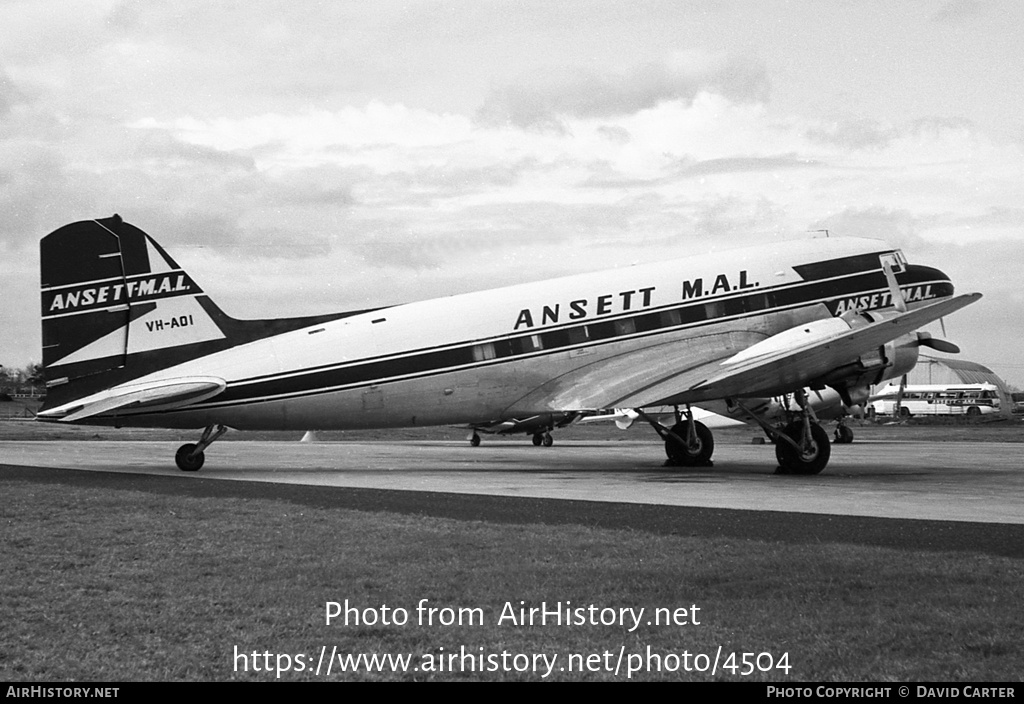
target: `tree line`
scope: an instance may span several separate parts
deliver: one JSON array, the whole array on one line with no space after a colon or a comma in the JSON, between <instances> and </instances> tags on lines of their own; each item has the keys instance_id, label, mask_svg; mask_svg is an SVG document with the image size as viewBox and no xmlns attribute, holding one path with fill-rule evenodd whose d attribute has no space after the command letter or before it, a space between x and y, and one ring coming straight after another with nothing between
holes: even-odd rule
<instances>
[{"instance_id":1,"label":"tree line","mask_svg":"<svg viewBox=\"0 0 1024 704\"><path fill-rule=\"evenodd\" d=\"M30 363L22 368L10 367L0 364L0 394L5 394L9 396L20 395L39 396L45 394L45 383L44 370L41 364L35 363Z\"/></svg>"}]
</instances>

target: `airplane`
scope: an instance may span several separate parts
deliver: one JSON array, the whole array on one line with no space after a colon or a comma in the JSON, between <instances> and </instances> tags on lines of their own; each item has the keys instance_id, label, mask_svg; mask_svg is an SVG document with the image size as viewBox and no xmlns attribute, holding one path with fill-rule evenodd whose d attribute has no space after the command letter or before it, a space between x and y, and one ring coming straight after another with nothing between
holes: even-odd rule
<instances>
[{"instance_id":1,"label":"airplane","mask_svg":"<svg viewBox=\"0 0 1024 704\"><path fill-rule=\"evenodd\" d=\"M198 471L211 444L230 428L315 430L449 425L610 408L631 408L663 438L670 463L686 467L708 463L715 447L712 432L694 417L690 406L723 399L745 409L749 400L794 394L799 410L796 420L781 425L759 422L775 441L776 459L785 474L818 474L831 457L827 434L814 419L804 388L832 388L848 403L860 389L904 374L915 365L921 345L952 353L957 346L917 329L980 299L981 293L955 295L949 276L932 267L909 264L901 251L876 240L851 238L807 239L584 274L394 306L296 318L241 320L227 316L151 236L116 216L67 224L41 239L42 335L47 397L36 418L44 422L202 429L199 440L179 447L174 460L182 471ZM669 427L646 415L659 406L679 407L679 420Z\"/></svg>"},{"instance_id":2,"label":"airplane","mask_svg":"<svg viewBox=\"0 0 1024 704\"><path fill-rule=\"evenodd\" d=\"M530 435L534 446L552 447L554 441L550 430L564 427L578 421L586 413L577 411L543 413L524 417L493 421L472 423L465 427L473 432L467 438L473 448L481 444L480 432L501 435L519 434L521 433Z\"/></svg>"}]
</instances>

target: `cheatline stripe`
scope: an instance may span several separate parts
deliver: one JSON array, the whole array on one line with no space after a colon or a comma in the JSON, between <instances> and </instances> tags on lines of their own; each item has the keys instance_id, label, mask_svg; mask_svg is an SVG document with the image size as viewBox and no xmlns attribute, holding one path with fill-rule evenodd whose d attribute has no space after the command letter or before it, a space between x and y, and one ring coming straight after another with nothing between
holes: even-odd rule
<instances>
[{"instance_id":1,"label":"cheatline stripe","mask_svg":"<svg viewBox=\"0 0 1024 704\"><path fill-rule=\"evenodd\" d=\"M225 391L210 401L192 406L188 410L212 409L252 404L266 401L317 395L382 383L421 378L543 356L555 351L562 352L583 348L599 347L612 342L642 338L673 331L679 331L761 315L767 312L780 312L836 299L887 292L886 287L839 292L823 298L802 298L781 302L771 307L732 312L724 309L717 317L686 321L684 310L689 311L704 307L708 301L654 311L649 310L618 321L633 320L637 331L604 337L571 340L566 329L495 339L490 342L468 344L373 361L361 360L339 368L302 371L269 379L244 383L230 383ZM934 287L933 298L953 295L953 285L942 278L903 283L901 287L930 285ZM506 343L508 354L499 354L489 359L473 359L473 351L482 345ZM678 311L681 320L643 330L639 329L641 319L663 320L662 316ZM515 350L513 343L538 335L546 344L541 350ZM574 330L614 325L616 321L603 319L577 325ZM551 333L564 335L563 344L552 336L544 338ZM766 295L764 290L746 297ZM726 301L715 300L716 305Z\"/></svg>"},{"instance_id":2,"label":"cheatline stripe","mask_svg":"<svg viewBox=\"0 0 1024 704\"><path fill-rule=\"evenodd\" d=\"M505 341L516 341L555 332L594 326L609 322L623 321L683 308L698 309L708 304L721 303L728 306L744 305L735 301L752 297L777 295L781 292L797 296L800 290L844 283L851 287L870 285L870 278L877 279L876 285L882 288L849 292L836 292L827 297L800 302L806 304L826 301L833 297L849 297L853 295L868 295L875 292L887 290L887 285L881 273L877 270L866 274L859 272L834 277L827 281L798 282L769 287L763 287L753 291L736 293L732 292L712 296L708 295L682 302L676 302L656 307L651 307L594 318L589 318L524 330L502 335L463 341L427 348L423 348L359 359L348 362L321 365L300 370L248 377L232 382L233 387L287 378L420 354L462 348L468 345L475 345ZM937 281L915 281L901 284L901 288L932 283ZM789 303L776 306L766 306L761 309L792 307ZM693 320L707 320L706 315ZM665 326L658 325L659 330Z\"/></svg>"}]
</instances>

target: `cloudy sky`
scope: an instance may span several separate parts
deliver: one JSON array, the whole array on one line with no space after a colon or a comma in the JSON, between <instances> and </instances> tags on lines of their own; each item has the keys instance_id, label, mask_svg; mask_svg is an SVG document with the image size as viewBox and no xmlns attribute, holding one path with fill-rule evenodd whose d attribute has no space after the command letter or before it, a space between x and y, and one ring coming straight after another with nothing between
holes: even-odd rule
<instances>
[{"instance_id":1,"label":"cloudy sky","mask_svg":"<svg viewBox=\"0 0 1024 704\"><path fill-rule=\"evenodd\" d=\"M40 359L38 240L66 222L119 214L158 239L228 313L240 317L276 317L376 306L589 270L831 232L880 238L902 247L911 260L936 266L951 274L961 291L982 291L986 298L946 320L947 334L971 358L1024 389L1024 63L1024 4L1016 0L885 1L571 0L346 2L165 0L0 0L0 363L15 367Z\"/></svg>"}]
</instances>

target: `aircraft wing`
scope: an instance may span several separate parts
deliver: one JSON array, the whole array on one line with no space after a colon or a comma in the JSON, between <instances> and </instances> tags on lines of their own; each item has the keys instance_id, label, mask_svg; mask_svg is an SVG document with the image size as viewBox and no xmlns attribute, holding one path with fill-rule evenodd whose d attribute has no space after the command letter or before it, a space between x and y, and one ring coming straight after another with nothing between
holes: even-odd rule
<instances>
[{"instance_id":1,"label":"aircraft wing","mask_svg":"<svg viewBox=\"0 0 1024 704\"><path fill-rule=\"evenodd\" d=\"M516 431L518 427L523 427L523 422L515 420L510 420L506 421L494 421L483 423L475 423L464 427L486 433L497 434L508 433Z\"/></svg>"},{"instance_id":2,"label":"aircraft wing","mask_svg":"<svg viewBox=\"0 0 1024 704\"><path fill-rule=\"evenodd\" d=\"M138 384L125 384L38 414L40 418L57 420L64 422L73 422L100 415L110 415L122 410L167 410L179 406L208 399L220 393L227 385L223 379L212 377L189 377Z\"/></svg>"},{"instance_id":3,"label":"aircraft wing","mask_svg":"<svg viewBox=\"0 0 1024 704\"><path fill-rule=\"evenodd\" d=\"M802 387L836 368L853 362L861 355L980 299L980 293L962 295L855 328L838 323L830 334L767 348L763 354L758 354L758 344L770 340L760 330L733 330L674 340L594 363L548 382L520 400L508 410L513 413L544 407L558 409L648 408L655 406L696 403L732 397L770 397ZM740 351L731 355L722 350Z\"/></svg>"},{"instance_id":4,"label":"aircraft wing","mask_svg":"<svg viewBox=\"0 0 1024 704\"><path fill-rule=\"evenodd\" d=\"M700 370L708 375L698 380L689 372L685 385L674 379L667 379L618 401L616 406L637 407L690 403L732 397L772 396L804 386L832 370L856 360L860 355L956 311L980 298L980 292L958 296L859 327L842 331L804 343L758 354L745 351L721 362L704 365Z\"/></svg>"},{"instance_id":5,"label":"aircraft wing","mask_svg":"<svg viewBox=\"0 0 1024 704\"><path fill-rule=\"evenodd\" d=\"M501 434L524 433L539 429L556 428L564 427L576 419L579 415L575 410L558 413L536 414L521 418L513 418L502 421L492 421L480 423L474 423L466 426L470 429L491 434Z\"/></svg>"}]
</instances>

